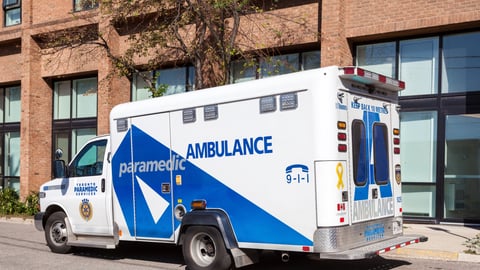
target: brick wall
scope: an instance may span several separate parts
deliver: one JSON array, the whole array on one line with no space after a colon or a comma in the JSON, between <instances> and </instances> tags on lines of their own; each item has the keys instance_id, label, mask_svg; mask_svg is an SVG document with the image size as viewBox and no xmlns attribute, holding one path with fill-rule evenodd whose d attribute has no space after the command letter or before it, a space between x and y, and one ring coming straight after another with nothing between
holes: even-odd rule
<instances>
[{"instance_id":1,"label":"brick wall","mask_svg":"<svg viewBox=\"0 0 480 270\"><path fill-rule=\"evenodd\" d=\"M345 9L346 2L351 2L347 0L322 0L321 29L321 65L324 66L336 65L343 66L347 66L352 64L352 57L348 43L345 34L346 23L347 19Z\"/></svg>"},{"instance_id":2,"label":"brick wall","mask_svg":"<svg viewBox=\"0 0 480 270\"><path fill-rule=\"evenodd\" d=\"M109 76L112 68L102 51L93 56L74 49L70 55L53 57L59 65L55 69L52 65L52 57L39 54L39 46L32 37L46 32L97 23L102 30L109 30L105 22L97 22L97 11L76 13L72 16L73 1L22 0L22 25L7 27L0 23L0 86L21 82L22 88L21 145L21 191L23 197L50 178L51 168L52 86L48 83L55 78L67 78L83 74L97 73L99 78L98 97L98 134L109 133L108 113L114 105L130 100L130 83L124 78ZM353 61L351 47L356 42L431 33L449 30L461 30L469 28L480 27L480 0L445 0L441 1L421 0L392 1L376 0L353 1L347 0L299 0L290 2L282 8L254 18L249 25L245 19L243 29L254 37L249 40L241 40L248 46L259 48L299 47L306 44L310 45L320 43L322 66L335 65L351 65ZM104 31L111 33L112 50L119 53L125 50L125 37L119 36L114 32ZM267 25L270 31L259 30L261 25ZM3 9L0 16L3 23ZM282 17L291 21L277 19Z\"/></svg>"},{"instance_id":3,"label":"brick wall","mask_svg":"<svg viewBox=\"0 0 480 270\"><path fill-rule=\"evenodd\" d=\"M472 0L445 0L441 1L423 0L389 1L377 0L366 0L362 1L346 1L346 6L345 10L347 19L346 22L345 33L346 37L356 40L383 38L387 38L390 36L399 36L433 33L440 31L462 29L472 27L478 27L480 19L480 1Z\"/></svg>"},{"instance_id":4,"label":"brick wall","mask_svg":"<svg viewBox=\"0 0 480 270\"><path fill-rule=\"evenodd\" d=\"M30 36L27 30L22 38L22 77L21 84L22 88L21 93L21 108L22 112L21 119L21 126L20 173L21 197L24 198L32 191L38 191L40 184L46 181L50 178L51 166L51 140L52 136L51 132L52 120L52 93L51 89L45 80L39 76L40 72L40 57L38 53L39 48Z\"/></svg>"}]
</instances>

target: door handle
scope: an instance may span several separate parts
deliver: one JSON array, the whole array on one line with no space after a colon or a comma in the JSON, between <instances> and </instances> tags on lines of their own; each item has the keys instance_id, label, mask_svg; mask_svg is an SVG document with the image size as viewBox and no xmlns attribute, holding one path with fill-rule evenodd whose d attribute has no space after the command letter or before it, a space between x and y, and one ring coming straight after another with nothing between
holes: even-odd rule
<instances>
[{"instance_id":1,"label":"door handle","mask_svg":"<svg viewBox=\"0 0 480 270\"><path fill-rule=\"evenodd\" d=\"M101 180L101 192L104 193L105 191L105 180L103 177Z\"/></svg>"}]
</instances>

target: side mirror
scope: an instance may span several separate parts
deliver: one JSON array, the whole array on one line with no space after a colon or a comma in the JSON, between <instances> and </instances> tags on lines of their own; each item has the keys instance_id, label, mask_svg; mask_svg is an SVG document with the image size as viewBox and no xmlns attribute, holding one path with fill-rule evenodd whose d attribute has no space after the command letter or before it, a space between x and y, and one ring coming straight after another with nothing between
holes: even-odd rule
<instances>
[{"instance_id":1,"label":"side mirror","mask_svg":"<svg viewBox=\"0 0 480 270\"><path fill-rule=\"evenodd\" d=\"M53 167L54 165L54 178L62 178L66 177L67 173L65 162L64 160L56 159L54 162Z\"/></svg>"},{"instance_id":2,"label":"side mirror","mask_svg":"<svg viewBox=\"0 0 480 270\"><path fill-rule=\"evenodd\" d=\"M60 148L56 150L55 153L55 159L57 159L57 160L61 158L63 156L63 152Z\"/></svg>"}]
</instances>

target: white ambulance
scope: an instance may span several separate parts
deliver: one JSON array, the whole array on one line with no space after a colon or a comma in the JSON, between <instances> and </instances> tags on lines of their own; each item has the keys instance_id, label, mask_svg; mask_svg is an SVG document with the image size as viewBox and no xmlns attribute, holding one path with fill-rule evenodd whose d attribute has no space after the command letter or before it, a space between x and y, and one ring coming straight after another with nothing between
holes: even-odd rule
<instances>
[{"instance_id":1,"label":"white ambulance","mask_svg":"<svg viewBox=\"0 0 480 270\"><path fill-rule=\"evenodd\" d=\"M291 253L303 253L315 258L348 259L369 258L394 248L427 240L422 236L404 236L402 230L402 210L398 92L404 88L404 83L360 68L332 66L308 71L119 105L112 110L110 117L111 135L94 138L88 142L67 166L60 160L55 161L55 178L40 187L41 212L35 217L37 229L45 231L46 242L53 252L66 253L76 246L114 248L122 241L146 241L181 245L186 265L191 269L228 269L232 266L240 267L257 262L261 250L278 251L286 261Z\"/></svg>"}]
</instances>

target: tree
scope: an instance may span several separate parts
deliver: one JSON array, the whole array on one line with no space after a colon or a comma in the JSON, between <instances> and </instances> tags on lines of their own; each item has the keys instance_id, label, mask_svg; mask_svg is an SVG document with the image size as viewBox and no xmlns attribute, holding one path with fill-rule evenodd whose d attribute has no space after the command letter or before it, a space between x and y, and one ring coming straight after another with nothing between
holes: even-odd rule
<instances>
[{"instance_id":1,"label":"tree","mask_svg":"<svg viewBox=\"0 0 480 270\"><path fill-rule=\"evenodd\" d=\"M95 5L94 1L99 1L100 16L94 18L92 23L86 26L54 32L38 36L37 39L48 48L48 53L57 53L62 50L88 45L92 45L102 48L112 63L117 74L130 78L141 70L151 70L159 68L166 63L183 65L190 64L195 67L195 85L197 89L226 84L230 76L230 64L235 58L251 59L255 56L266 54L267 46L261 43L261 36L268 33L282 45L286 45L283 37L296 30L288 31L284 26L293 24L298 28L309 29L304 17L293 19L281 14L265 12L275 7L271 1L237 0L86 0L90 6ZM126 37L127 49L120 53L112 51L108 32L104 29L116 30L121 37ZM156 91L155 78L143 77L151 86L152 91ZM110 27L97 27L104 18ZM285 23L269 23L265 16L271 16L270 20L282 21Z\"/></svg>"}]
</instances>

